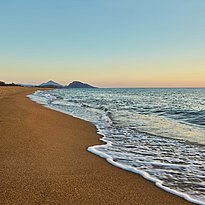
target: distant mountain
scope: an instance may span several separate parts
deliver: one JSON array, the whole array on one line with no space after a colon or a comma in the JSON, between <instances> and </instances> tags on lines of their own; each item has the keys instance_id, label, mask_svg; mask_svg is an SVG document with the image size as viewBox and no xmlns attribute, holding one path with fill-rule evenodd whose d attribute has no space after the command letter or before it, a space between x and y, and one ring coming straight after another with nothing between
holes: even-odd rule
<instances>
[{"instance_id":1,"label":"distant mountain","mask_svg":"<svg viewBox=\"0 0 205 205\"><path fill-rule=\"evenodd\" d=\"M73 81L73 82L69 84L70 85L63 87L66 88L98 88L93 86L92 86L88 84L77 81Z\"/></svg>"},{"instance_id":2,"label":"distant mountain","mask_svg":"<svg viewBox=\"0 0 205 205\"><path fill-rule=\"evenodd\" d=\"M48 88L62 88L63 86L62 85L51 80L45 83L40 84L39 87Z\"/></svg>"}]
</instances>

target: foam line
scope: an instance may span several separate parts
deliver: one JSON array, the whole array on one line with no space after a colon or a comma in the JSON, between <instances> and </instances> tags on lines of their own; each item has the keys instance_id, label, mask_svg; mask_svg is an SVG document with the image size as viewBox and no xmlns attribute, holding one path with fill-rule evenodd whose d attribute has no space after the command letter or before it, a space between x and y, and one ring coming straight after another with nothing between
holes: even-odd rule
<instances>
[{"instance_id":1,"label":"foam line","mask_svg":"<svg viewBox=\"0 0 205 205\"><path fill-rule=\"evenodd\" d=\"M185 199L186 200L199 205L205 205L205 203L198 200L192 198L188 195L173 189L171 189L162 185L163 182L162 181L150 176L149 174L143 171L137 169L137 168L129 166L130 165L124 165L114 161L113 158L106 154L96 149L105 145L96 145L91 147L90 148L89 146L87 150L92 153L101 157L102 158L103 158L112 165L125 170L128 171L141 175L144 178L154 183L155 183L156 186L164 190L165 191L178 196Z\"/></svg>"},{"instance_id":2,"label":"foam line","mask_svg":"<svg viewBox=\"0 0 205 205\"><path fill-rule=\"evenodd\" d=\"M92 146L87 148L88 151L105 159L106 161L114 166L140 175L146 179L152 182L158 187L162 189L167 192L171 193L185 199L186 200L196 204L203 205L205 205L205 202L200 201L196 199L191 198L189 195L167 187L163 186L163 181L160 180L150 176L147 172L143 171L140 170L135 167L130 166L119 163L113 160L113 158L107 154L98 150L98 148L103 147L107 147L112 146L112 142L106 140L105 134L101 131L99 127L95 125L96 127L97 133L101 135L103 137L99 139L104 142L106 143L103 145L98 145ZM66 111L56 108L52 107L48 104L46 104L40 101L35 95L36 93L40 93L43 91L37 91L32 95L28 95L27 97L31 100L37 102L37 103L42 105L47 108L67 114L77 118L82 119ZM48 95L46 97L51 100L55 100L54 98L50 99L52 97ZM84 119L83 119L83 120L88 121Z\"/></svg>"}]
</instances>

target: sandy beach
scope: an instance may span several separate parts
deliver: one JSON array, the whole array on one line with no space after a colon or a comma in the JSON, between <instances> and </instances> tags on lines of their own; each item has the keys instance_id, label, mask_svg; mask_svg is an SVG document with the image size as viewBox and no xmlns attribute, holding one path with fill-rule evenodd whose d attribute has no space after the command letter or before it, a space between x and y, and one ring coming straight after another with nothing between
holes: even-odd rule
<instances>
[{"instance_id":1,"label":"sandy beach","mask_svg":"<svg viewBox=\"0 0 205 205\"><path fill-rule=\"evenodd\" d=\"M95 126L87 122L46 108L30 100L25 96L33 92L38 88L6 87L0 87L0 204L5 205L13 204L18 205L22 204L27 205L50 205L54 204L58 205L69 204L106 204L165 205L185 205L190 203L178 197L168 193L158 188L150 182L137 175L112 166L103 159L88 152L87 147L93 145L103 143L99 141L100 136L96 132Z\"/></svg>"}]
</instances>

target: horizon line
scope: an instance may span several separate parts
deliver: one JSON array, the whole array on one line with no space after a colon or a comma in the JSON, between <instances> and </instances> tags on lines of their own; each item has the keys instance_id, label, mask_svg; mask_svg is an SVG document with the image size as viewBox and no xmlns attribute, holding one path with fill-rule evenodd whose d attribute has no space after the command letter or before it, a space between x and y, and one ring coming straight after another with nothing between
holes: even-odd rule
<instances>
[{"instance_id":1,"label":"horizon line","mask_svg":"<svg viewBox=\"0 0 205 205\"><path fill-rule=\"evenodd\" d=\"M178 89L176 88L180 89L184 88L189 89L195 88L204 89L205 87L205 86L144 86L128 87L108 87L104 86L102 87L98 86L100 87L94 85L95 87L100 88L109 89L113 88L113 89L117 88L120 89L120 88L125 89L133 89L138 88L147 89L145 88L156 89L158 88L165 89L173 88ZM33 83L22 83L10 81L10 82L7 81L6 83L10 84L13 83L17 85L28 86L37 86L41 84L40 82L40 84L36 83L37 84ZM70 82L78 81L80 82L89 84L90 83L78 80L74 80ZM65 86L69 84L64 84L58 83L63 86ZM49 80L47 81L46 82L52 81L57 82L54 80ZM0 81L4 82L6 81L1 80ZM93 85L92 82L91 85Z\"/></svg>"}]
</instances>

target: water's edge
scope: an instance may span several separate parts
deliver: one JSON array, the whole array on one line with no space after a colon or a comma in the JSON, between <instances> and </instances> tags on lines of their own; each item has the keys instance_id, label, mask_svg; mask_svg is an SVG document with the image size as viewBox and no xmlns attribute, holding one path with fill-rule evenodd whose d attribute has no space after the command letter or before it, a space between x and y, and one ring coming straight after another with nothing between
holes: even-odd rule
<instances>
[{"instance_id":1,"label":"water's edge","mask_svg":"<svg viewBox=\"0 0 205 205\"><path fill-rule=\"evenodd\" d=\"M192 203L200 205L205 205L205 203L198 200L192 198L188 195L173 189L171 189L162 185L162 181L161 181L158 179L151 177L149 174L134 167L132 167L128 165L124 165L114 161L113 158L106 154L96 149L96 148L101 147L105 147L112 144L108 141L105 138L104 134L100 132L97 126L91 122L73 115L68 112L58 109L54 108L49 106L43 105L35 100L34 101L31 97L31 95L35 93L32 93L26 96L32 101L36 103L41 105L46 108L60 112L73 117L87 122L90 123L95 126L96 130L96 133L102 137L99 140L103 142L105 144L101 145L96 145L88 147L87 150L88 151L104 159L109 163L114 166L133 173L138 174L147 180L153 183L158 187L162 189L167 192L180 197Z\"/></svg>"}]
</instances>

